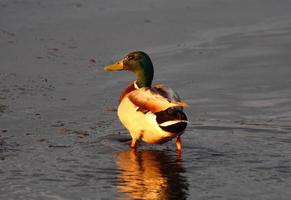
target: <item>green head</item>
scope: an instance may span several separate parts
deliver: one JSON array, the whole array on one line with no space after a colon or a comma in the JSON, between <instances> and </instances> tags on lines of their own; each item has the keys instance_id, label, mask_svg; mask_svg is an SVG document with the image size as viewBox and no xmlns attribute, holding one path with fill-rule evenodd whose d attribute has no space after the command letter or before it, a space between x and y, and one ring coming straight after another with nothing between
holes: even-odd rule
<instances>
[{"instance_id":1,"label":"green head","mask_svg":"<svg viewBox=\"0 0 291 200\"><path fill-rule=\"evenodd\" d=\"M112 65L106 66L103 70L110 71L114 71L127 70L131 71L136 75L137 79L136 85L137 83L138 87L151 87L151 85L153 78L154 72L152 63L150 58L146 53L139 51L135 51L137 52L132 52L130 53L121 60Z\"/></svg>"}]
</instances>

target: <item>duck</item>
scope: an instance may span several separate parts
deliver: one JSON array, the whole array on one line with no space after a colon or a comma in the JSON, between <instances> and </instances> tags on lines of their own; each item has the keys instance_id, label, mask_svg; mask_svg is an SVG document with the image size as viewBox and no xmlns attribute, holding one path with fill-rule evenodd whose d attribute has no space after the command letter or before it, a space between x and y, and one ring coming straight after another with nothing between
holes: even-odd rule
<instances>
[{"instance_id":1,"label":"duck","mask_svg":"<svg viewBox=\"0 0 291 200\"><path fill-rule=\"evenodd\" d=\"M135 51L128 54L123 58L113 64L104 67L104 71L120 71L124 70L133 72L136 77L136 80L130 83L123 91L120 96L117 112L119 119L123 125L129 132L131 136L130 148L136 149L140 140L150 144L162 144L171 140L176 139L176 149L181 152L182 148L182 143L181 136L184 132L187 126L188 122L187 116L184 111L184 107L189 105L185 102L180 100L179 95L174 90L167 86L162 84L152 85L154 74L154 70L152 62L148 54L142 51Z\"/></svg>"}]
</instances>

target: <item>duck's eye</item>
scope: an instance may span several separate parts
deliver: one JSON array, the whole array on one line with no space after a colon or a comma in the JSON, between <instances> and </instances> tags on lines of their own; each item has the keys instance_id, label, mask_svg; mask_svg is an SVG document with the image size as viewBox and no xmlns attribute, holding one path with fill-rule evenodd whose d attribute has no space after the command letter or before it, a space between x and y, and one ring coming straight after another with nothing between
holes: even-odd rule
<instances>
[{"instance_id":1,"label":"duck's eye","mask_svg":"<svg viewBox=\"0 0 291 200\"><path fill-rule=\"evenodd\" d=\"M128 57L127 55L127 60L131 60L135 58L134 57L133 55L129 55Z\"/></svg>"}]
</instances>

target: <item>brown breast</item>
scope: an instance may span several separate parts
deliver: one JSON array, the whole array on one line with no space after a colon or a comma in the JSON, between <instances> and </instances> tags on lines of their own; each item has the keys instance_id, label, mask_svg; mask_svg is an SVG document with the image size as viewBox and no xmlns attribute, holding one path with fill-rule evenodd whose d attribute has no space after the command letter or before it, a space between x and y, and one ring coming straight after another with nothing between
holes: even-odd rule
<instances>
[{"instance_id":1,"label":"brown breast","mask_svg":"<svg viewBox=\"0 0 291 200\"><path fill-rule=\"evenodd\" d=\"M121 102L124 97L129 93L134 90L136 90L136 88L134 86L134 82L130 84L129 84L126 88L122 93L119 100Z\"/></svg>"}]
</instances>

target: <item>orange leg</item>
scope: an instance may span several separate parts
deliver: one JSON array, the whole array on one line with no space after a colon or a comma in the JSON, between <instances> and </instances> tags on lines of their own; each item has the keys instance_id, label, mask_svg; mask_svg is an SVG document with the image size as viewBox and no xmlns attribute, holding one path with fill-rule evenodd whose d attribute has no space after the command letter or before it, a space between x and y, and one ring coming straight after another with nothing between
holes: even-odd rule
<instances>
[{"instance_id":1,"label":"orange leg","mask_svg":"<svg viewBox=\"0 0 291 200\"><path fill-rule=\"evenodd\" d=\"M182 144L180 136L178 136L176 140L176 145L177 151L180 151L181 153L182 149Z\"/></svg>"},{"instance_id":2,"label":"orange leg","mask_svg":"<svg viewBox=\"0 0 291 200\"><path fill-rule=\"evenodd\" d=\"M132 139L130 146L130 147L135 149L137 146L137 140L133 138Z\"/></svg>"}]
</instances>

